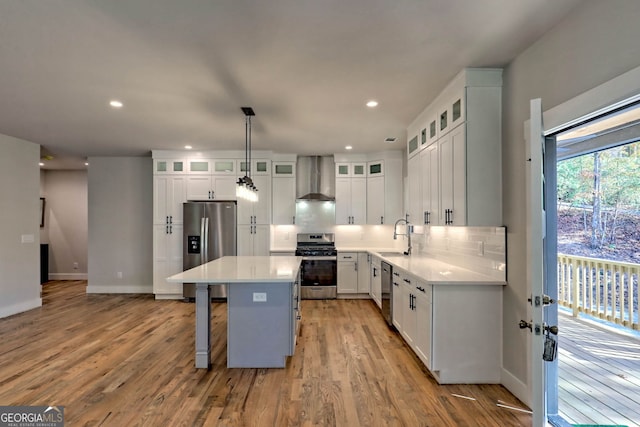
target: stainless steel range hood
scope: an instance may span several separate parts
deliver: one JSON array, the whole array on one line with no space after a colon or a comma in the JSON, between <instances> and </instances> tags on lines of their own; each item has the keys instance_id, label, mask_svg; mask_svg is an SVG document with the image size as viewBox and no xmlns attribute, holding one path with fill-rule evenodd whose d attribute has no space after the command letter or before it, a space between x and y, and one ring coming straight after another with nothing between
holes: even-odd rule
<instances>
[{"instance_id":1,"label":"stainless steel range hood","mask_svg":"<svg viewBox=\"0 0 640 427\"><path fill-rule=\"evenodd\" d=\"M335 201L335 165L333 156L299 156L297 160L296 181L297 193L297 201Z\"/></svg>"}]
</instances>

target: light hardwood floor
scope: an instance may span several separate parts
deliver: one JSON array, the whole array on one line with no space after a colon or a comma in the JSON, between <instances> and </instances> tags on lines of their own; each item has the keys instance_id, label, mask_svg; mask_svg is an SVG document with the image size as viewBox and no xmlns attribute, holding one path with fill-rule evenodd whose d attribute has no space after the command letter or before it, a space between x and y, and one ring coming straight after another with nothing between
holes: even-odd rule
<instances>
[{"instance_id":1,"label":"light hardwood floor","mask_svg":"<svg viewBox=\"0 0 640 427\"><path fill-rule=\"evenodd\" d=\"M496 406L499 402L519 408L525 406L500 385L461 385L439 386L397 334L388 329L374 303L367 300L302 301L303 322L295 354L284 369L226 369L226 304L214 303L212 326L213 346L211 371L194 369L194 305L178 301L155 301L151 295L85 295L86 282L48 282L43 288L43 307L0 320L0 405L63 405L68 426L423 426L529 426L532 422L529 414Z\"/></svg>"}]
</instances>

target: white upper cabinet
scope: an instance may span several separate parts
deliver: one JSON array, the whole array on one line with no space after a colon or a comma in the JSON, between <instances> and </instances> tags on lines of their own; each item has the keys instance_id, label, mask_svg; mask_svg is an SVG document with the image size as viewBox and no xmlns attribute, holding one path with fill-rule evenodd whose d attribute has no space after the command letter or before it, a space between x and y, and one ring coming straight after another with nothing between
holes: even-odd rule
<instances>
[{"instance_id":1,"label":"white upper cabinet","mask_svg":"<svg viewBox=\"0 0 640 427\"><path fill-rule=\"evenodd\" d=\"M270 224L271 202L271 178L267 176L254 176L252 179L258 191L258 202L253 202L243 199L238 199L238 224Z\"/></svg>"},{"instance_id":2,"label":"white upper cabinet","mask_svg":"<svg viewBox=\"0 0 640 427\"><path fill-rule=\"evenodd\" d=\"M363 178L367 176L367 164L364 162L356 162L352 163L335 163L336 171L336 178L345 177L363 177Z\"/></svg>"},{"instance_id":3,"label":"white upper cabinet","mask_svg":"<svg viewBox=\"0 0 640 427\"><path fill-rule=\"evenodd\" d=\"M271 175L271 161L264 159L252 159L251 162L252 166L251 171L251 177L256 176L262 176ZM241 176L247 175L247 162L244 160L238 160L238 175Z\"/></svg>"},{"instance_id":4,"label":"white upper cabinet","mask_svg":"<svg viewBox=\"0 0 640 427\"><path fill-rule=\"evenodd\" d=\"M272 177L294 177L295 179L296 173L296 162L292 161L272 161Z\"/></svg>"},{"instance_id":5,"label":"white upper cabinet","mask_svg":"<svg viewBox=\"0 0 640 427\"><path fill-rule=\"evenodd\" d=\"M296 161L283 160L272 160L272 224L283 225L290 225L295 224L296 198Z\"/></svg>"},{"instance_id":6,"label":"white upper cabinet","mask_svg":"<svg viewBox=\"0 0 640 427\"><path fill-rule=\"evenodd\" d=\"M407 129L408 135L415 135L418 140L417 148L408 151L408 174L409 182L408 195L411 221L417 224L446 225L502 226L501 126L502 108L502 69L466 69L458 75ZM418 152L421 156L421 161L411 161Z\"/></svg>"},{"instance_id":7,"label":"white upper cabinet","mask_svg":"<svg viewBox=\"0 0 640 427\"><path fill-rule=\"evenodd\" d=\"M154 175L171 174L182 174L186 172L186 163L184 159L154 159Z\"/></svg>"},{"instance_id":8,"label":"white upper cabinet","mask_svg":"<svg viewBox=\"0 0 640 427\"><path fill-rule=\"evenodd\" d=\"M183 204L186 200L186 177L177 175L169 175L165 176L154 176L154 224L181 224L183 215Z\"/></svg>"},{"instance_id":9,"label":"white upper cabinet","mask_svg":"<svg viewBox=\"0 0 640 427\"><path fill-rule=\"evenodd\" d=\"M279 225L288 225L295 224L296 200L296 185L295 178L293 177L274 176L272 180L272 223Z\"/></svg>"},{"instance_id":10,"label":"white upper cabinet","mask_svg":"<svg viewBox=\"0 0 640 427\"><path fill-rule=\"evenodd\" d=\"M440 208L439 193L440 186L438 144L433 144L421 152L419 157L420 161L421 185L422 219L422 223L426 225L439 225Z\"/></svg>"},{"instance_id":11,"label":"white upper cabinet","mask_svg":"<svg viewBox=\"0 0 640 427\"><path fill-rule=\"evenodd\" d=\"M385 164L384 160L376 160L378 161L373 161L367 162L367 177L384 176L384 164Z\"/></svg>"},{"instance_id":12,"label":"white upper cabinet","mask_svg":"<svg viewBox=\"0 0 640 427\"><path fill-rule=\"evenodd\" d=\"M336 178L336 204L335 208L336 216L336 224L354 225L355 224L365 224L366 220L366 178Z\"/></svg>"}]
</instances>

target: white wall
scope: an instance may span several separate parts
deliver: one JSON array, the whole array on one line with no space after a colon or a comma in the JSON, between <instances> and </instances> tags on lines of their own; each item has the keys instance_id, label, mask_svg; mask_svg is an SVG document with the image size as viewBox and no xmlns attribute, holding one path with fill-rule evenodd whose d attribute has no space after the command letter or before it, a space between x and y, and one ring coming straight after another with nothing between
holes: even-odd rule
<instances>
[{"instance_id":1,"label":"white wall","mask_svg":"<svg viewBox=\"0 0 640 427\"><path fill-rule=\"evenodd\" d=\"M40 149L39 145L0 134L0 318L31 309L42 304L40 296L39 245L40 220L39 207L39 162ZM25 239L30 242L22 243Z\"/></svg>"},{"instance_id":2,"label":"white wall","mask_svg":"<svg viewBox=\"0 0 640 427\"><path fill-rule=\"evenodd\" d=\"M89 225L88 248L88 293L153 293L153 275L152 254L153 182L152 159L136 157L132 158L97 157L89 159L88 186L88 221ZM122 272L122 278L118 278L117 272Z\"/></svg>"},{"instance_id":3,"label":"white wall","mask_svg":"<svg viewBox=\"0 0 640 427\"><path fill-rule=\"evenodd\" d=\"M573 12L559 25L518 56L505 69L503 99L504 116L503 139L503 217L507 230L508 285L504 295L504 384L521 399L527 401L529 384L526 351L528 334L521 331L517 326L519 319L527 319L526 248L526 189L525 185L526 161L523 126L529 115L529 99L541 97L544 111L562 103L590 89L640 65L640 27L637 23L640 16L640 2L636 0L619 0L615 1L588 1Z\"/></svg>"},{"instance_id":4,"label":"white wall","mask_svg":"<svg viewBox=\"0 0 640 427\"><path fill-rule=\"evenodd\" d=\"M88 232L87 193L87 170L48 170L42 172L43 177L41 195L46 198L45 221L44 231L41 235L44 241L49 242L49 280L87 280L87 236Z\"/></svg>"}]
</instances>

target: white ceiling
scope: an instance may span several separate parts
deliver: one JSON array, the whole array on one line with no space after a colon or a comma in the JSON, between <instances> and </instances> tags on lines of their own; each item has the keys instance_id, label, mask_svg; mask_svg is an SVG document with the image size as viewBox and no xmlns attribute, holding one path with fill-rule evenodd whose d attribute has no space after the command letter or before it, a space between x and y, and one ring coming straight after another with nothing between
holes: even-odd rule
<instances>
[{"instance_id":1,"label":"white ceiling","mask_svg":"<svg viewBox=\"0 0 640 427\"><path fill-rule=\"evenodd\" d=\"M244 118L240 106L252 106L257 114L253 120L253 149L317 155L344 151L348 143L356 153L403 147L406 127L463 67L502 67L562 19L581 0L129 0L0 0L0 133L42 144L44 151L59 159L67 157L148 155L151 149L181 149L187 143L198 149L244 149ZM121 100L125 107L117 111L107 105L112 98ZM381 103L375 110L364 106L370 98ZM385 137L398 137L395 147L384 142Z\"/></svg>"}]
</instances>

